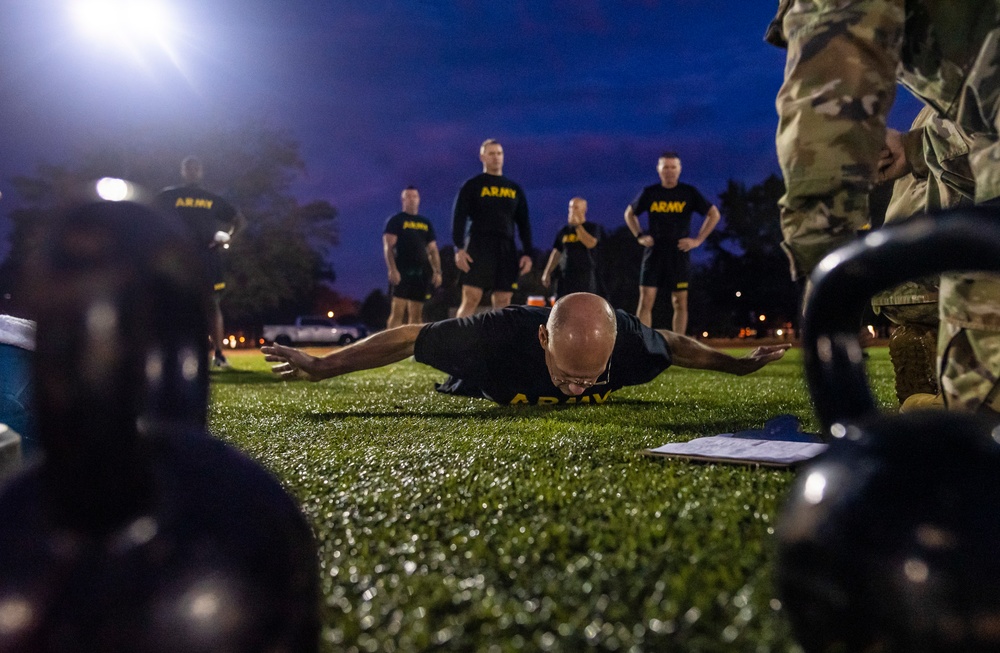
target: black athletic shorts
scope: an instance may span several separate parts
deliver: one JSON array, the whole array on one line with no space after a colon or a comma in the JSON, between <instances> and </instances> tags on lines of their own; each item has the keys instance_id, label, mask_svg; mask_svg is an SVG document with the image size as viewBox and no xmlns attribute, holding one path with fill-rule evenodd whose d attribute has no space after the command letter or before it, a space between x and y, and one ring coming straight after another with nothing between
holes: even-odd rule
<instances>
[{"instance_id":1,"label":"black athletic shorts","mask_svg":"<svg viewBox=\"0 0 1000 653\"><path fill-rule=\"evenodd\" d=\"M429 272L426 268L399 269L401 277L400 282L392 288L392 296L398 298L411 301L424 302L430 298L430 286L431 276Z\"/></svg>"},{"instance_id":2,"label":"black athletic shorts","mask_svg":"<svg viewBox=\"0 0 1000 653\"><path fill-rule=\"evenodd\" d=\"M479 288L486 291L511 292L517 288L517 280L519 275L518 262L518 253L513 239L499 238L477 235L472 235L466 251L472 259L469 272L461 274L460 281L461 285L467 285Z\"/></svg>"},{"instance_id":3,"label":"black athletic shorts","mask_svg":"<svg viewBox=\"0 0 1000 653\"><path fill-rule=\"evenodd\" d=\"M592 271L590 274L582 275L577 275L571 278L567 277L561 277L555 280L555 294L558 299L570 294L578 292L584 292L596 294L600 294L597 281L596 274Z\"/></svg>"},{"instance_id":4,"label":"black athletic shorts","mask_svg":"<svg viewBox=\"0 0 1000 653\"><path fill-rule=\"evenodd\" d=\"M653 287L674 292L688 290L690 278L690 253L676 249L676 243L666 247L646 247L643 255L640 273L640 286Z\"/></svg>"},{"instance_id":5,"label":"black athletic shorts","mask_svg":"<svg viewBox=\"0 0 1000 653\"><path fill-rule=\"evenodd\" d=\"M206 250L202 257L203 263L212 283L213 291L220 292L225 289L226 285L224 279L222 254L216 248L212 248Z\"/></svg>"}]
</instances>

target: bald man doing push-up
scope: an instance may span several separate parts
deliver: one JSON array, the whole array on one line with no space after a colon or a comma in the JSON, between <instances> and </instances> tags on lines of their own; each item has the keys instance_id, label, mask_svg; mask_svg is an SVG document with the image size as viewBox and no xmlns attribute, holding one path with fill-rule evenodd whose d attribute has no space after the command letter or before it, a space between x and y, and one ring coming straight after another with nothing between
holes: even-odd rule
<instances>
[{"instance_id":1,"label":"bald man doing push-up","mask_svg":"<svg viewBox=\"0 0 1000 653\"><path fill-rule=\"evenodd\" d=\"M290 347L274 345L261 348L268 361L279 363L272 370L284 378L318 380L393 363L413 355L415 359L453 376L438 388L442 391L490 399L501 404L603 403L614 390L651 381L670 365L745 375L781 358L789 345L763 346L738 359L675 332L653 330L641 324L637 317L620 310L616 311L600 296L579 292L560 299L553 308L515 306L496 311L423 325L409 325L387 330L320 358Z\"/></svg>"}]
</instances>

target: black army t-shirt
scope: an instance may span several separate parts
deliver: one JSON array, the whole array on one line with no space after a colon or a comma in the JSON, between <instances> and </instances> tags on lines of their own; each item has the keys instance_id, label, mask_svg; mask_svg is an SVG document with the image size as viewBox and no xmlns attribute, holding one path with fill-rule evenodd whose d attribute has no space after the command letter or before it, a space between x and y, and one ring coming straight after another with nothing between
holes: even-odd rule
<instances>
[{"instance_id":1,"label":"black army t-shirt","mask_svg":"<svg viewBox=\"0 0 1000 653\"><path fill-rule=\"evenodd\" d=\"M207 247L213 245L216 232L223 230L227 231L232 227L236 214L236 209L225 199L196 185L185 185L166 188L157 195L155 203L160 210L168 213L173 212L181 218L195 236L198 243Z\"/></svg>"},{"instance_id":2,"label":"black army t-shirt","mask_svg":"<svg viewBox=\"0 0 1000 653\"><path fill-rule=\"evenodd\" d=\"M580 284L586 284L590 279L596 268L594 249L589 249L580 241L575 226L566 225L557 234L552 248L560 252L559 267L562 279L571 285ZM588 234L600 241L603 235L600 225L592 222L586 222L582 225Z\"/></svg>"},{"instance_id":3,"label":"black army t-shirt","mask_svg":"<svg viewBox=\"0 0 1000 653\"><path fill-rule=\"evenodd\" d=\"M616 312L618 334L610 363L609 384L588 389L582 396L566 396L552 383L538 336L539 326L546 324L551 308L514 306L500 310L428 324L421 329L415 344L415 360L447 373L480 391L478 395L503 404L603 403L612 392L623 387L649 382L670 366L672 359L667 343L660 334L642 325L636 317L620 310Z\"/></svg>"},{"instance_id":4,"label":"black army t-shirt","mask_svg":"<svg viewBox=\"0 0 1000 653\"><path fill-rule=\"evenodd\" d=\"M428 219L422 216L401 212L388 219L383 233L395 235L397 239L395 250L396 265L400 269L417 269L426 266L428 262L427 245L436 240L434 229Z\"/></svg>"},{"instance_id":5,"label":"black army t-shirt","mask_svg":"<svg viewBox=\"0 0 1000 653\"><path fill-rule=\"evenodd\" d=\"M532 252L532 241L527 202L522 188L515 182L501 175L482 173L465 182L457 195L454 206L452 237L456 247L463 248L467 246L469 237L477 235L499 238L513 239L516 225L525 254Z\"/></svg>"},{"instance_id":6,"label":"black army t-shirt","mask_svg":"<svg viewBox=\"0 0 1000 653\"><path fill-rule=\"evenodd\" d=\"M695 187L684 183L679 183L674 188L666 188L659 184L645 187L630 205L633 211L638 216L647 211L649 218L649 234L654 238L654 247L665 246L676 248L677 241L690 235L691 215L696 212L702 215L706 215L711 205Z\"/></svg>"}]
</instances>

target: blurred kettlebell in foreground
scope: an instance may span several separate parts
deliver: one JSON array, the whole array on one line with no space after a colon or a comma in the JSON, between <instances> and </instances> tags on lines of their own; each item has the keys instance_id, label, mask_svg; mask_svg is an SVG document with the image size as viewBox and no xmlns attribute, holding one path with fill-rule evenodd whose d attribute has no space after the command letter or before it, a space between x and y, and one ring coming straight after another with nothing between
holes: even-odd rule
<instances>
[{"instance_id":1,"label":"blurred kettlebell in foreground","mask_svg":"<svg viewBox=\"0 0 1000 653\"><path fill-rule=\"evenodd\" d=\"M880 416L868 385L857 331L865 304L876 291L914 277L956 269L1000 271L1000 216L975 209L919 218L869 235L862 241L834 252L818 266L804 328L804 355L811 394L826 435L832 440L828 451L800 472L777 524L778 555L775 581L797 637L807 653L836 651L895 653L999 651L1000 647L1000 435L996 421L980 415L927 411L898 416Z\"/></svg>"},{"instance_id":2,"label":"blurred kettlebell in foreground","mask_svg":"<svg viewBox=\"0 0 1000 653\"><path fill-rule=\"evenodd\" d=\"M274 478L250 459L209 435L205 429L208 396L207 345L208 285L192 243L172 220L136 204L107 202L81 206L55 222L41 253L28 270L26 291L38 320L35 360L35 397L42 457L0 488L0 652L280 652L316 651L318 644L318 583L315 545L307 522Z\"/></svg>"}]
</instances>

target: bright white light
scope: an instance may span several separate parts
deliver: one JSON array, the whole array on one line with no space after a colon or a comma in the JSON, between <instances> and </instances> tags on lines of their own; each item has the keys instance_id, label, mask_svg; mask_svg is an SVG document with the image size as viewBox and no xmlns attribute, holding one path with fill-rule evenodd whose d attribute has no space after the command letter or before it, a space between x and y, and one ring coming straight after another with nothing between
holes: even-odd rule
<instances>
[{"instance_id":1,"label":"bright white light","mask_svg":"<svg viewBox=\"0 0 1000 653\"><path fill-rule=\"evenodd\" d=\"M114 178L106 177L99 180L96 184L96 192L101 199L108 201L122 201L129 198L131 194L130 184L125 180Z\"/></svg>"},{"instance_id":2,"label":"bright white light","mask_svg":"<svg viewBox=\"0 0 1000 653\"><path fill-rule=\"evenodd\" d=\"M766 316L763 314L761 314L758 319L759 319L760 322L762 322L766 321Z\"/></svg>"},{"instance_id":3,"label":"bright white light","mask_svg":"<svg viewBox=\"0 0 1000 653\"><path fill-rule=\"evenodd\" d=\"M742 296L742 293L740 291L736 291L735 296L738 298Z\"/></svg>"},{"instance_id":4,"label":"bright white light","mask_svg":"<svg viewBox=\"0 0 1000 653\"><path fill-rule=\"evenodd\" d=\"M803 498L809 503L815 505L820 503L823 499L827 484L827 479L821 472L813 472L807 477L803 491Z\"/></svg>"},{"instance_id":5,"label":"bright white light","mask_svg":"<svg viewBox=\"0 0 1000 653\"><path fill-rule=\"evenodd\" d=\"M708 338L709 336L709 332L705 331L702 333L702 337L704 338Z\"/></svg>"},{"instance_id":6,"label":"bright white light","mask_svg":"<svg viewBox=\"0 0 1000 653\"><path fill-rule=\"evenodd\" d=\"M779 336L783 336L784 334L784 333L783 329L777 329L776 331L776 335Z\"/></svg>"},{"instance_id":7,"label":"bright white light","mask_svg":"<svg viewBox=\"0 0 1000 653\"><path fill-rule=\"evenodd\" d=\"M143 40L156 40L164 38L170 30L170 18L164 8L155 2L139 0L79 0L72 5L73 14L81 30L89 36L103 41L112 40L130 41Z\"/></svg>"},{"instance_id":8,"label":"bright white light","mask_svg":"<svg viewBox=\"0 0 1000 653\"><path fill-rule=\"evenodd\" d=\"M335 313L333 312L335 311L328 311L327 316L329 318L333 318Z\"/></svg>"},{"instance_id":9,"label":"bright white light","mask_svg":"<svg viewBox=\"0 0 1000 653\"><path fill-rule=\"evenodd\" d=\"M887 236L883 233L879 231L875 231L867 235L864 240L866 245L868 245L872 247L876 247L880 246L886 242Z\"/></svg>"}]
</instances>

